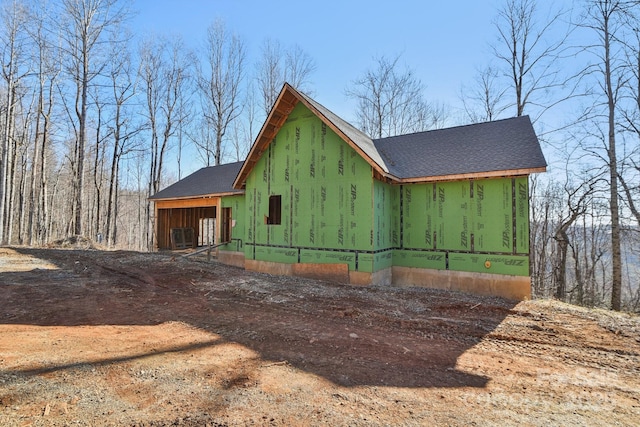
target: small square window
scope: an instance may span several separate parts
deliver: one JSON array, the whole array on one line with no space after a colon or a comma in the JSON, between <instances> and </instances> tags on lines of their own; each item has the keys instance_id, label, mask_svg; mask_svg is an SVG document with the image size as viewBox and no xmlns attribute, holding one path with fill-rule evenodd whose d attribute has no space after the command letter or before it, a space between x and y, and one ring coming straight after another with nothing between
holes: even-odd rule
<instances>
[{"instance_id":1,"label":"small square window","mask_svg":"<svg viewBox=\"0 0 640 427\"><path fill-rule=\"evenodd\" d=\"M269 197L269 214L267 224L277 225L281 224L281 195L273 195Z\"/></svg>"}]
</instances>

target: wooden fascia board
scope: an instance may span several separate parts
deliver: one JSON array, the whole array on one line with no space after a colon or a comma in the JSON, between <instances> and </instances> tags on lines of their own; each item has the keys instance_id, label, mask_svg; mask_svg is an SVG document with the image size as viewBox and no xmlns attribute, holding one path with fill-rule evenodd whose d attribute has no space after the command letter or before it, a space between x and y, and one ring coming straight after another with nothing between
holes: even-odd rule
<instances>
[{"instance_id":1,"label":"wooden fascia board","mask_svg":"<svg viewBox=\"0 0 640 427\"><path fill-rule=\"evenodd\" d=\"M300 98L287 83L276 101L262 127L233 184L233 188L238 189L244 189L246 178L253 168L262 154L266 149L276 135L299 100ZM286 97L287 93L292 96Z\"/></svg>"},{"instance_id":2,"label":"wooden fascia board","mask_svg":"<svg viewBox=\"0 0 640 427\"><path fill-rule=\"evenodd\" d=\"M192 200L213 199L222 197L227 196L238 195L242 195L246 193L243 191L232 191L228 192L220 193L215 193L203 195L193 196L175 197L159 198L155 199L149 198L149 200L155 203L160 202L179 201L188 200Z\"/></svg>"},{"instance_id":3,"label":"wooden fascia board","mask_svg":"<svg viewBox=\"0 0 640 427\"><path fill-rule=\"evenodd\" d=\"M388 173L383 172L377 169L373 168L372 170L372 174L373 178L390 184L397 184L399 180L398 178Z\"/></svg>"},{"instance_id":4,"label":"wooden fascia board","mask_svg":"<svg viewBox=\"0 0 640 427\"><path fill-rule=\"evenodd\" d=\"M507 177L511 177L529 175L535 173L539 173L546 172L546 167L540 168L516 169L475 173L457 174L437 176L406 178L399 179L394 177L394 181L398 184L425 183L430 182L453 181L488 178Z\"/></svg>"}]
</instances>

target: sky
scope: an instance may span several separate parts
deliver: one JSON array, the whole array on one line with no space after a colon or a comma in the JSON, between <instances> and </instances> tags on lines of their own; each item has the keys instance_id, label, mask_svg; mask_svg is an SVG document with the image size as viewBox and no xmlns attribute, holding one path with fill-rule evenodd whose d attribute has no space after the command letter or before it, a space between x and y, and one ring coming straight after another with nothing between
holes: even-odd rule
<instances>
[{"instance_id":1,"label":"sky","mask_svg":"<svg viewBox=\"0 0 640 427\"><path fill-rule=\"evenodd\" d=\"M400 63L413 71L426 87L425 96L430 100L458 106L461 85L472 83L476 69L486 65L491 58L489 44L495 36L494 20L498 6L503 3L498 0L456 0L444 1L422 0L370 1L354 0L326 0L322 2L269 0L133 0L133 10L138 13L132 22L135 33L143 34L181 35L188 46L195 48L202 46L207 27L220 17L229 29L243 37L248 47L250 63L256 63L264 39L278 40L283 48L297 44L315 61L317 68L311 78L314 99L345 119L353 122L354 104L344 94L348 85L374 65L374 59L381 56L392 57L401 54Z\"/></svg>"}]
</instances>

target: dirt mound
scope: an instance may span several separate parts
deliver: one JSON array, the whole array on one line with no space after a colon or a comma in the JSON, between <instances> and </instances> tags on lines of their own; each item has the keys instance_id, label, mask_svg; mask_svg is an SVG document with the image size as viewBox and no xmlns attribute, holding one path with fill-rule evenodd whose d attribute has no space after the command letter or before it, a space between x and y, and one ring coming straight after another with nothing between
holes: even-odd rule
<instances>
[{"instance_id":1,"label":"dirt mound","mask_svg":"<svg viewBox=\"0 0 640 427\"><path fill-rule=\"evenodd\" d=\"M69 249L90 250L101 249L95 243L94 241L83 236L74 235L63 239L56 240L47 245L48 248L53 249Z\"/></svg>"}]
</instances>

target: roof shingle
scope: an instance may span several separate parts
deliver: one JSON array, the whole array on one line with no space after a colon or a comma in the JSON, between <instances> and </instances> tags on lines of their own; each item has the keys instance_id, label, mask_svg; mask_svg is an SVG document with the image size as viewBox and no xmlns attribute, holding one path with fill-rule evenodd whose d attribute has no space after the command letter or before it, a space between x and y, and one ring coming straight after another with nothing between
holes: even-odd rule
<instances>
[{"instance_id":1,"label":"roof shingle","mask_svg":"<svg viewBox=\"0 0 640 427\"><path fill-rule=\"evenodd\" d=\"M400 179L443 177L453 175L480 174L501 171L528 170L537 170L546 168L547 164L528 116L522 116L502 120L429 131L374 140L375 146L380 153L389 169L390 174Z\"/></svg>"},{"instance_id":2,"label":"roof shingle","mask_svg":"<svg viewBox=\"0 0 640 427\"><path fill-rule=\"evenodd\" d=\"M202 168L162 190L150 197L153 200L183 198L205 196L209 195L237 193L242 195L243 191L237 190L233 188L233 183L243 163L242 161L233 163Z\"/></svg>"}]
</instances>

